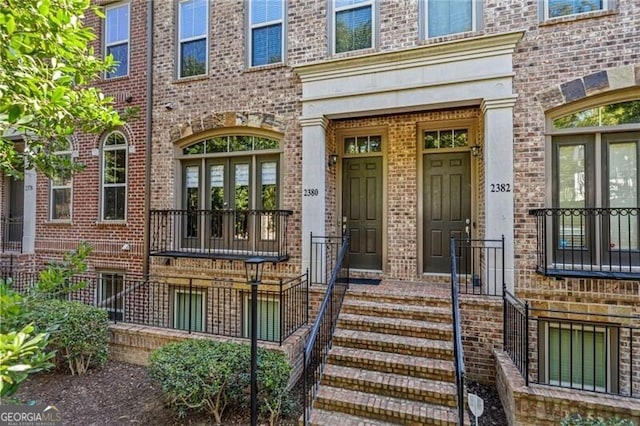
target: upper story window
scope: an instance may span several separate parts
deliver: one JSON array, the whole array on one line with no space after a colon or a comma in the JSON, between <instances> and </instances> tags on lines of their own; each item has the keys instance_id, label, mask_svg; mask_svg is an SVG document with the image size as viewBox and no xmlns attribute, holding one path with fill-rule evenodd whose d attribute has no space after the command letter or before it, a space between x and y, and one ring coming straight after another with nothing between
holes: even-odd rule
<instances>
[{"instance_id":1,"label":"upper story window","mask_svg":"<svg viewBox=\"0 0 640 426\"><path fill-rule=\"evenodd\" d=\"M105 221L124 221L126 217L127 175L128 162L127 153L128 150L127 141L123 133L117 131L113 131L107 135L104 141L102 149L102 170L101 187L102 199L101 218Z\"/></svg>"},{"instance_id":2,"label":"upper story window","mask_svg":"<svg viewBox=\"0 0 640 426\"><path fill-rule=\"evenodd\" d=\"M275 63L283 62L283 51L284 41L283 32L284 0L251 0L249 11L250 15L249 19L250 23L250 44L251 66L257 66Z\"/></svg>"},{"instance_id":3,"label":"upper story window","mask_svg":"<svg viewBox=\"0 0 640 426\"><path fill-rule=\"evenodd\" d=\"M208 0L184 0L179 2L179 19L178 66L180 78L207 74L208 48Z\"/></svg>"},{"instance_id":4,"label":"upper story window","mask_svg":"<svg viewBox=\"0 0 640 426\"><path fill-rule=\"evenodd\" d=\"M105 11L105 52L107 56L111 54L117 63L116 68L106 73L106 78L111 78L129 75L129 49L130 27L130 3L125 3L107 7Z\"/></svg>"},{"instance_id":5,"label":"upper story window","mask_svg":"<svg viewBox=\"0 0 640 426\"><path fill-rule=\"evenodd\" d=\"M547 19L596 11L601 10L607 10L613 6L613 0L544 0L544 18Z\"/></svg>"},{"instance_id":6,"label":"upper story window","mask_svg":"<svg viewBox=\"0 0 640 426\"><path fill-rule=\"evenodd\" d=\"M334 0L333 26L334 30L333 38L334 44L334 53L340 53L370 48L374 47L375 21L374 0Z\"/></svg>"},{"instance_id":7,"label":"upper story window","mask_svg":"<svg viewBox=\"0 0 640 426\"><path fill-rule=\"evenodd\" d=\"M71 220L72 190L72 179L71 174L63 177L53 177L50 182L50 220L55 221L66 221ZM70 144L67 150L58 151L53 154L60 157L62 161L72 161L72 153Z\"/></svg>"},{"instance_id":8,"label":"upper story window","mask_svg":"<svg viewBox=\"0 0 640 426\"><path fill-rule=\"evenodd\" d=\"M482 2L477 0L451 0L447 1L437 0L427 0L424 4L424 14L423 21L426 27L425 33L426 38L430 38L478 30L481 18L481 8Z\"/></svg>"}]
</instances>

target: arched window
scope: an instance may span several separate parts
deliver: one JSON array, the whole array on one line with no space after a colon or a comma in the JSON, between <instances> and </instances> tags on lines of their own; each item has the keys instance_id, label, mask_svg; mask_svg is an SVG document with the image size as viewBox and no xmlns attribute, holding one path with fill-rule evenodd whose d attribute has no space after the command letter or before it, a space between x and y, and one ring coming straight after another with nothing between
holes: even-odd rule
<instances>
[{"instance_id":1,"label":"arched window","mask_svg":"<svg viewBox=\"0 0 640 426\"><path fill-rule=\"evenodd\" d=\"M50 220L55 221L67 221L71 220L72 208L72 175L67 175L65 176L55 176L50 181ZM66 149L54 152L54 155L61 157L61 161L72 161L72 148L70 142Z\"/></svg>"},{"instance_id":2,"label":"arched window","mask_svg":"<svg viewBox=\"0 0 640 426\"><path fill-rule=\"evenodd\" d=\"M122 221L126 219L127 179L128 158L127 157L127 141L125 135L119 131L113 131L106 136L103 143L102 152L101 183L101 219L105 221Z\"/></svg>"}]
</instances>

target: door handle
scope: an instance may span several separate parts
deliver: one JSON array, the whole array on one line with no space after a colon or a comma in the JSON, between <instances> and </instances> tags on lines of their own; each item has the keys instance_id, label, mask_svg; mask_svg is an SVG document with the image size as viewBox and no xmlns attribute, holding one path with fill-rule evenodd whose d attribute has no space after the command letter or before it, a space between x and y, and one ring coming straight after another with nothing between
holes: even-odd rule
<instances>
[{"instance_id":1,"label":"door handle","mask_svg":"<svg viewBox=\"0 0 640 426\"><path fill-rule=\"evenodd\" d=\"M470 239L470 224L471 222L469 218L468 217L465 221L465 233L468 239L469 237Z\"/></svg>"},{"instance_id":2,"label":"door handle","mask_svg":"<svg viewBox=\"0 0 640 426\"><path fill-rule=\"evenodd\" d=\"M342 235L346 235L347 231L347 218L348 217L344 216L342 218Z\"/></svg>"}]
</instances>

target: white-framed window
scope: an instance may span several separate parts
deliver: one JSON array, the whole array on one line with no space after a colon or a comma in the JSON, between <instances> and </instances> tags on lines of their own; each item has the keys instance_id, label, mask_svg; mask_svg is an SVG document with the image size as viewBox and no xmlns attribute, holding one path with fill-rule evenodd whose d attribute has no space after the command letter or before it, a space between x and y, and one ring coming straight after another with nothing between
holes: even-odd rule
<instances>
[{"instance_id":1,"label":"white-framed window","mask_svg":"<svg viewBox=\"0 0 640 426\"><path fill-rule=\"evenodd\" d=\"M283 55L285 43L284 30L285 0L250 0L249 15L250 30L249 33L249 41L250 62L252 67L283 62Z\"/></svg>"},{"instance_id":2,"label":"white-framed window","mask_svg":"<svg viewBox=\"0 0 640 426\"><path fill-rule=\"evenodd\" d=\"M600 392L616 392L618 387L617 378L618 341L619 335L617 327L598 324L551 320L541 320L541 338L540 369L542 382L551 385Z\"/></svg>"},{"instance_id":3,"label":"white-framed window","mask_svg":"<svg viewBox=\"0 0 640 426\"><path fill-rule=\"evenodd\" d=\"M205 319L206 315L205 302L205 292L202 290L197 290L186 288L176 288L173 292L173 327L176 329L200 332L205 331Z\"/></svg>"},{"instance_id":4,"label":"white-framed window","mask_svg":"<svg viewBox=\"0 0 640 426\"><path fill-rule=\"evenodd\" d=\"M50 181L50 220L55 221L70 221L72 212L72 197L73 179L71 175L60 177L53 177ZM64 161L72 161L72 155L71 144L68 145L68 150L56 151L53 155L63 157Z\"/></svg>"},{"instance_id":5,"label":"white-framed window","mask_svg":"<svg viewBox=\"0 0 640 426\"><path fill-rule=\"evenodd\" d=\"M178 74L179 78L201 75L207 74L208 54L208 35L209 21L208 16L209 12L208 5L208 0L181 0L178 5L178 13L179 17L178 24Z\"/></svg>"},{"instance_id":6,"label":"white-framed window","mask_svg":"<svg viewBox=\"0 0 640 426\"><path fill-rule=\"evenodd\" d=\"M111 78L125 76L129 74L129 58L130 26L130 3L123 3L105 7L105 55L112 55L117 62L116 68L106 73L106 78Z\"/></svg>"},{"instance_id":7,"label":"white-framed window","mask_svg":"<svg viewBox=\"0 0 640 426\"><path fill-rule=\"evenodd\" d=\"M333 0L332 24L333 32L332 38L333 44L333 53L340 53L365 49L374 48L375 34L377 30L376 19L375 0Z\"/></svg>"},{"instance_id":8,"label":"white-framed window","mask_svg":"<svg viewBox=\"0 0 640 426\"><path fill-rule=\"evenodd\" d=\"M553 18L572 15L576 15L589 12L603 10L613 10L615 0L541 0L542 6L544 13L543 19L545 20Z\"/></svg>"},{"instance_id":9,"label":"white-framed window","mask_svg":"<svg viewBox=\"0 0 640 426\"><path fill-rule=\"evenodd\" d=\"M128 172L128 145L125 135L119 131L111 131L104 139L102 149L101 187L101 198L102 202L101 215L101 220L106 221L126 221L127 178Z\"/></svg>"},{"instance_id":10,"label":"white-framed window","mask_svg":"<svg viewBox=\"0 0 640 426\"><path fill-rule=\"evenodd\" d=\"M257 307L257 339L262 340L276 342L280 342L280 304L278 299L276 299L277 295L274 294L272 297L258 296ZM251 336L251 294L247 293L244 300L243 337L248 338Z\"/></svg>"},{"instance_id":11,"label":"white-framed window","mask_svg":"<svg viewBox=\"0 0 640 426\"><path fill-rule=\"evenodd\" d=\"M124 320L124 302L125 298L124 293L124 287L125 277L123 273L119 272L100 272L98 276L97 297L97 306L104 309L108 312L109 320L120 321Z\"/></svg>"},{"instance_id":12,"label":"white-framed window","mask_svg":"<svg viewBox=\"0 0 640 426\"><path fill-rule=\"evenodd\" d=\"M480 27L482 22L482 1L478 0L450 0L446 1L438 0L424 0L421 4L422 7L421 20L423 27L424 38L431 38L467 32L477 31Z\"/></svg>"}]
</instances>

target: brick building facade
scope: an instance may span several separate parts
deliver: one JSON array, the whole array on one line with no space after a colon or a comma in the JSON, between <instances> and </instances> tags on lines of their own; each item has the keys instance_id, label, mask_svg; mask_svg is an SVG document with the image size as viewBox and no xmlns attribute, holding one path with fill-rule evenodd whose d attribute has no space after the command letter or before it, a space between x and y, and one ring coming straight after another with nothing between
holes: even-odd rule
<instances>
[{"instance_id":1,"label":"brick building facade","mask_svg":"<svg viewBox=\"0 0 640 426\"><path fill-rule=\"evenodd\" d=\"M231 1L152 2L152 17L147 14L148 1L131 0L130 5L130 70L127 76L103 80L97 85L116 99L116 107L137 106L140 114L122 130L128 143L126 220L116 223L100 220L102 137L79 136L73 143L73 154L88 167L73 179L73 220L60 223L49 219L49 182L36 176L35 199L28 201L26 180L24 205L34 204L34 243L26 251L39 262L54 258L83 238L95 245L90 268L179 279L187 277L244 277L243 259L251 255L274 255L260 244L286 241L285 256L276 255L265 271L270 279L301 275L310 265L310 235L351 234L352 273L367 277L428 283L447 281L449 236L505 240L506 289L538 310L531 344L533 381L567 387L562 371L557 378L548 361L555 356L553 339L605 339L591 348L619 359L601 382L590 378L592 390L637 397L640 392L640 355L627 345L637 340L640 310L640 261L637 257L638 169L640 80L640 2L629 0L604 0L587 6L553 0L464 2L462 15L438 9L429 1L293 1L271 4ZM596 123L579 121L595 111L621 111L631 118ZM259 213L266 210L288 212L283 220ZM370 27L357 37L357 18ZM103 24L91 19L103 44ZM6 200L11 187L5 178L2 196ZM147 95L150 99L151 122L147 124ZM237 216L246 209L256 211L254 216ZM230 210L233 215L217 216L215 210ZM344 45L343 24L351 33ZM551 208L577 210L555 213ZM571 224L560 218L577 217ZM154 43L147 45L149 30Z\"/></svg>"}]
</instances>

